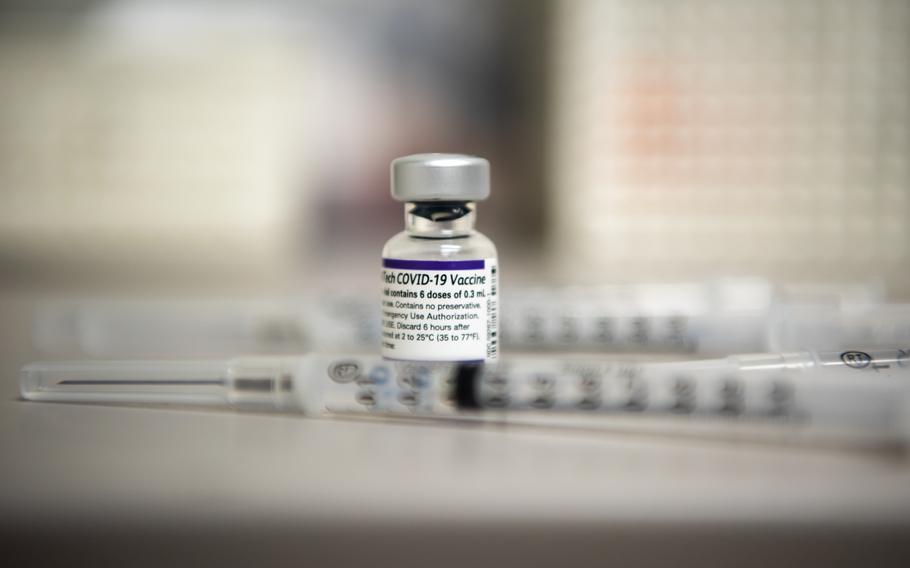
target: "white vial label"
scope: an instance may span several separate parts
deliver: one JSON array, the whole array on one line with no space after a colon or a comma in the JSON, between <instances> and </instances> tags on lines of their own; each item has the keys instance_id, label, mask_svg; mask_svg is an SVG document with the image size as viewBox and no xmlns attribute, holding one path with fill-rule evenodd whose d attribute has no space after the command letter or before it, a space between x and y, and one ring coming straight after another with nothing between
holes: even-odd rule
<instances>
[{"instance_id":1,"label":"white vial label","mask_svg":"<svg viewBox=\"0 0 910 568\"><path fill-rule=\"evenodd\" d=\"M498 356L498 332L497 305L498 277L496 259L438 261L434 260L412 260L384 258L382 274L382 355L388 359L434 361L476 361L494 359Z\"/></svg>"}]
</instances>

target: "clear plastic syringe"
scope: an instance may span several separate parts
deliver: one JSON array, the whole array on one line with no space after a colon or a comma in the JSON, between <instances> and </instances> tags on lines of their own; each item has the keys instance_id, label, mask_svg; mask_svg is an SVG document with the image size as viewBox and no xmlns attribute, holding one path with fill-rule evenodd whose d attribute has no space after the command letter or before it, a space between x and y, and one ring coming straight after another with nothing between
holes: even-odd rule
<instances>
[{"instance_id":1,"label":"clear plastic syringe","mask_svg":"<svg viewBox=\"0 0 910 568\"><path fill-rule=\"evenodd\" d=\"M506 359L496 364L396 362L372 356L336 357L318 354L282 359L242 359L206 362L153 361L32 363L22 369L20 388L24 399L42 401L214 405L261 410L281 410L315 416L351 414L483 421L792 442L835 442L866 446L903 447L910 439L910 348L872 351L814 352L734 356L712 360L654 363L551 359Z\"/></svg>"}]
</instances>

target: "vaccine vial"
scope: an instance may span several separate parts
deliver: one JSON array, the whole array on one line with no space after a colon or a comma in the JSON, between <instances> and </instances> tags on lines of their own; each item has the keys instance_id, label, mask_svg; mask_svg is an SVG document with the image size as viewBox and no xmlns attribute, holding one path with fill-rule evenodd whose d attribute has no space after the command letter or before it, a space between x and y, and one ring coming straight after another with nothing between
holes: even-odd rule
<instances>
[{"instance_id":1,"label":"vaccine vial","mask_svg":"<svg viewBox=\"0 0 910 568\"><path fill-rule=\"evenodd\" d=\"M405 230L391 238L382 250L382 354L387 359L427 361L483 361L498 358L498 272L496 247L487 237L474 230L476 203L487 198L490 190L490 167L488 161L479 157L455 154L418 154L395 159L391 166L391 195L397 200L405 203Z\"/></svg>"}]
</instances>

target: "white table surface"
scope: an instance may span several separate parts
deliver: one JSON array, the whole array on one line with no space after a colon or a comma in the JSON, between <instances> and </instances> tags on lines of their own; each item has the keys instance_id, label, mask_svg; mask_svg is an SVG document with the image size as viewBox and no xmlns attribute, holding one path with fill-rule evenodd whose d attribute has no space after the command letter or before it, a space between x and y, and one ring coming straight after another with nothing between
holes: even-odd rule
<instances>
[{"instance_id":1,"label":"white table surface","mask_svg":"<svg viewBox=\"0 0 910 568\"><path fill-rule=\"evenodd\" d=\"M6 555L20 564L152 565L209 562L221 565L276 564L300 565L304 560L324 564L462 565L487 560L509 565L591 563L767 566L772 563L835 565L910 565L910 460L898 455L623 434L541 430L459 424L430 425L400 421L312 419L291 416L161 408L39 403L16 400L16 369L32 356L26 341L4 324L3 395L0 405L0 535ZM20 304L6 303L3 314L18 322L29 312Z\"/></svg>"}]
</instances>

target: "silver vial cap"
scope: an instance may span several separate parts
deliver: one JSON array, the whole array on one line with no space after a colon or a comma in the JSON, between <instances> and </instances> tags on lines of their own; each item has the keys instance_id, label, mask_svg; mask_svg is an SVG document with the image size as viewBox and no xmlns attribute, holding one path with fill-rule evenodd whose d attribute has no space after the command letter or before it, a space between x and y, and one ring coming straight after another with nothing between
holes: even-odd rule
<instances>
[{"instance_id":1,"label":"silver vial cap","mask_svg":"<svg viewBox=\"0 0 910 568\"><path fill-rule=\"evenodd\" d=\"M396 200L405 202L420 201L478 201L488 198L490 190L490 165L486 159L474 156L459 154L429 153L405 156L395 159L391 166L391 194Z\"/></svg>"}]
</instances>

